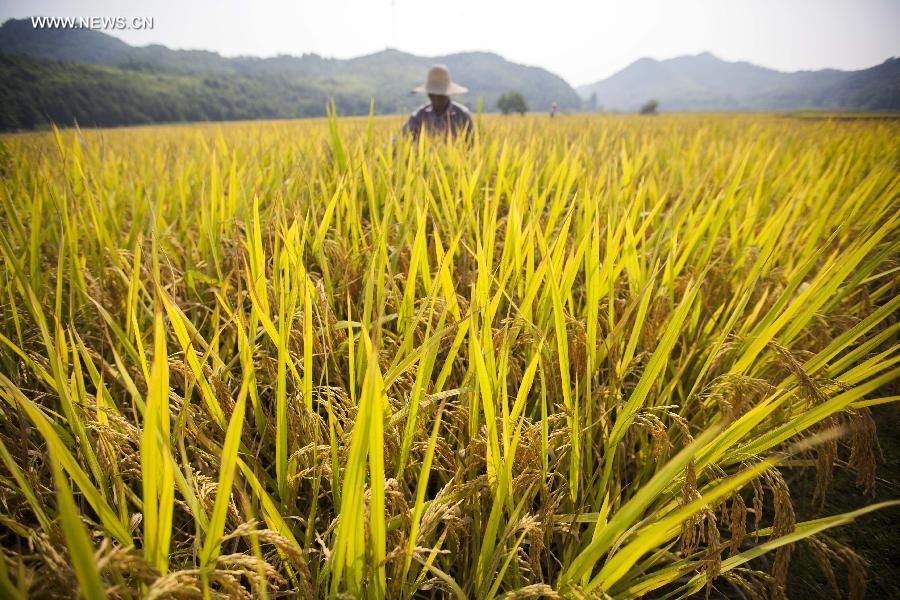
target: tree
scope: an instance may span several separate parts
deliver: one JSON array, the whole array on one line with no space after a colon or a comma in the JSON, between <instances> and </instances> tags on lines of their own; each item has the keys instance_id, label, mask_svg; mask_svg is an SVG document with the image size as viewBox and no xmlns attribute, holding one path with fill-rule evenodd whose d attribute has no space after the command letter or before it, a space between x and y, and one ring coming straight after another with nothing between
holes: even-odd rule
<instances>
[{"instance_id":1,"label":"tree","mask_svg":"<svg viewBox=\"0 0 900 600\"><path fill-rule=\"evenodd\" d=\"M503 93L498 100L497 105L503 114L509 114L513 112L524 114L528 109L526 102L521 93L514 91Z\"/></svg>"},{"instance_id":2,"label":"tree","mask_svg":"<svg viewBox=\"0 0 900 600\"><path fill-rule=\"evenodd\" d=\"M640 114L649 115L656 114L659 104L657 100L653 99L648 101L642 106L640 110Z\"/></svg>"}]
</instances>

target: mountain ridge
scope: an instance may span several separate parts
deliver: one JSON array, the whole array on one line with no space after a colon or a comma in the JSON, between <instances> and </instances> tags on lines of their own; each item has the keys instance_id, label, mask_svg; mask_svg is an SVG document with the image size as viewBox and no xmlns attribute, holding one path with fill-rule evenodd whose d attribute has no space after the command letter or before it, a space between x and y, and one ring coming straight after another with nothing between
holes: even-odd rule
<instances>
[{"instance_id":1,"label":"mountain ridge","mask_svg":"<svg viewBox=\"0 0 900 600\"><path fill-rule=\"evenodd\" d=\"M483 100L484 110L495 110L499 95L509 91L521 91L531 110L548 110L554 101L560 110L597 110L634 111L650 99L658 100L663 111L794 110L798 109L884 111L900 111L900 59L890 58L878 66L856 71L830 69L783 72L744 61L726 62L708 51L661 60L642 57L606 79L574 88L560 76L540 67L516 63L490 51L472 51L436 56L419 56L391 48L348 59L325 57L318 54L226 57L209 50L172 49L160 44L134 46L103 32L83 29L34 29L30 19L10 19L0 26L0 130L30 129L51 123L102 126L167 122L323 116L328 102L333 98L340 115L368 114L373 99L376 114L405 113L425 100L410 93L434 62L444 62L470 93L460 98L474 110L476 99Z\"/></svg>"},{"instance_id":2,"label":"mountain ridge","mask_svg":"<svg viewBox=\"0 0 900 600\"><path fill-rule=\"evenodd\" d=\"M375 98L377 112L407 111L416 105L418 99L410 99L410 90L421 83L428 67L435 62L445 62L461 82L473 91L468 97L473 103L478 96L483 97L486 109L493 110L501 93L512 90L520 91L534 110L548 109L554 100L563 109L579 109L581 101L574 89L560 77L542 68L512 62L495 53L481 51L422 57L391 48L349 59L327 58L317 54L225 57L214 51L173 49L157 44L136 47L103 32L80 29L34 29L30 19L11 19L0 25L0 51L9 54L23 54L39 58L89 65L103 65L131 70L152 69L178 74L292 78L297 86L307 84L324 91L321 111L329 92L338 96L345 92L365 96L363 104L367 113L370 96Z\"/></svg>"},{"instance_id":3,"label":"mountain ridge","mask_svg":"<svg viewBox=\"0 0 900 600\"><path fill-rule=\"evenodd\" d=\"M635 111L647 100L656 99L664 110L789 110L806 108L840 110L900 110L900 59L892 57L870 68L854 71L828 69L785 72L744 61L726 61L707 51L696 55L685 55L663 60L642 57L609 77L590 84L577 86L576 90L583 99L607 110Z\"/></svg>"}]
</instances>

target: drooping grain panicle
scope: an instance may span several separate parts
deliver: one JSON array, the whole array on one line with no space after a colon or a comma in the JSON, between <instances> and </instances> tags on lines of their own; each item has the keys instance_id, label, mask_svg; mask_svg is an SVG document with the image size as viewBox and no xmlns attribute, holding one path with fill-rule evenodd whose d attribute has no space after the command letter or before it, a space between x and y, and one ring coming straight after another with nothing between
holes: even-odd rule
<instances>
[{"instance_id":1,"label":"drooping grain panicle","mask_svg":"<svg viewBox=\"0 0 900 600\"><path fill-rule=\"evenodd\" d=\"M825 569L828 585L857 597L863 588L863 560L822 533L894 504L865 506L869 493L881 493L879 412L898 400L900 125L895 119L796 119L783 115L569 115L510 119L480 114L474 140L406 139L396 117L339 118L333 102L327 119L53 132L4 136L0 212L0 595L12 597L279 597L387 598L684 597L737 588L750 598L786 595L791 556L804 551L847 570L847 582ZM858 509L806 518L796 500L802 488L827 501L834 481L859 484Z\"/></svg>"}]
</instances>

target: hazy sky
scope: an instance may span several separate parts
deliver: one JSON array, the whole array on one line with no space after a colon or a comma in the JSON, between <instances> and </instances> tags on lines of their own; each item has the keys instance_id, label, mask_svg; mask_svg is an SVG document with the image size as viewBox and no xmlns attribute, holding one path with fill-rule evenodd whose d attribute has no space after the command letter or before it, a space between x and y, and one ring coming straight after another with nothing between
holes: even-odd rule
<instances>
[{"instance_id":1,"label":"hazy sky","mask_svg":"<svg viewBox=\"0 0 900 600\"><path fill-rule=\"evenodd\" d=\"M442 0L435 2L404 0L159 0L154 2L127 0L0 0L0 20L34 15L154 17L155 27L150 31L108 31L134 45L160 43L174 48L211 49L230 56L242 54L260 56L313 52L326 56L345 58L374 52L390 47L426 56L469 50L492 50L513 61L545 67L576 85L602 79L643 56L661 59L708 50L727 60L744 60L783 70L830 68L855 69L872 66L891 56L900 56L900 0L624 0L620 1L528 0L493 2L486 0Z\"/></svg>"}]
</instances>

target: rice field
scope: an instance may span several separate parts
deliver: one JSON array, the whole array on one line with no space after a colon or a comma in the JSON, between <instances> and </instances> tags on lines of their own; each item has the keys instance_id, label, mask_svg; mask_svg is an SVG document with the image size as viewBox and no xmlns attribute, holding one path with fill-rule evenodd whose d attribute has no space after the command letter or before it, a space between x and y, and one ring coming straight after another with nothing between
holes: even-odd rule
<instances>
[{"instance_id":1,"label":"rice field","mask_svg":"<svg viewBox=\"0 0 900 600\"><path fill-rule=\"evenodd\" d=\"M900 120L794 119L776 115L604 115L477 117L477 137L470 145L398 138L399 117L163 126L112 130L67 130L0 137L0 596L7 598L493 598L784 597L789 561L797 543L815 547L841 594L858 595L859 585L835 577L830 565L855 569L857 555L825 533L896 501L803 522L794 512L793 476L808 471L821 502L837 468L851 472L863 496L876 486L877 426L871 408L899 400Z\"/></svg>"}]
</instances>

